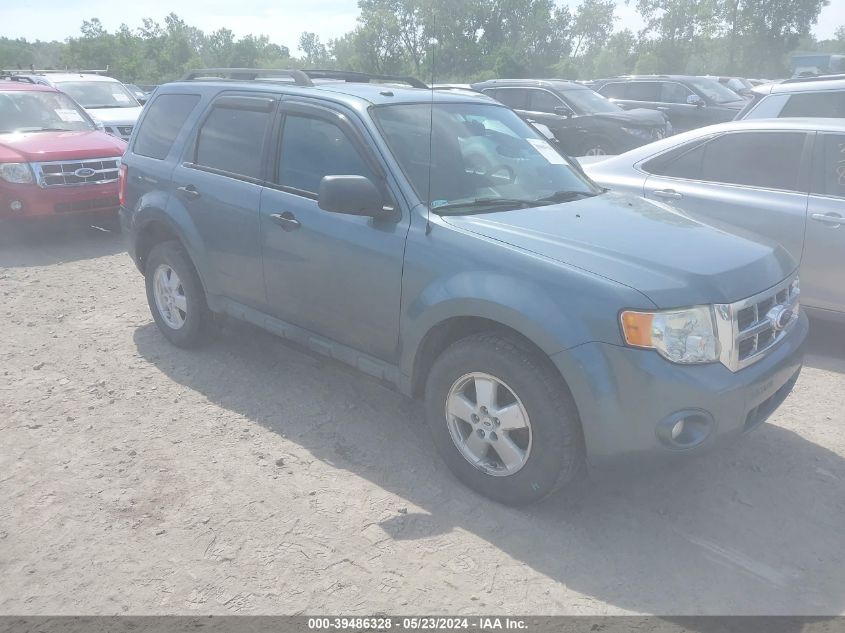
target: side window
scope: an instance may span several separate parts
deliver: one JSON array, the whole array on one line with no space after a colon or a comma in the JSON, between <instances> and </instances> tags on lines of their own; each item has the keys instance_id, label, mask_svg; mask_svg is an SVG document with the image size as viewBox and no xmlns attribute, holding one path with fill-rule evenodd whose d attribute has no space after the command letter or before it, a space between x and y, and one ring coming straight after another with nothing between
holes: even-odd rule
<instances>
[{"instance_id":1,"label":"side window","mask_svg":"<svg viewBox=\"0 0 845 633\"><path fill-rule=\"evenodd\" d=\"M774 189L798 190L801 162L806 135L800 132L751 132L725 134L706 144L701 179L707 181Z\"/></svg>"},{"instance_id":2,"label":"side window","mask_svg":"<svg viewBox=\"0 0 845 633\"><path fill-rule=\"evenodd\" d=\"M203 123L198 133L195 164L229 173L257 179L262 178L262 158L268 129L273 113L269 111L256 111L224 106L215 106Z\"/></svg>"},{"instance_id":3,"label":"side window","mask_svg":"<svg viewBox=\"0 0 845 633\"><path fill-rule=\"evenodd\" d=\"M555 114L555 107L565 107L560 99L551 93L544 90L530 90L530 111Z\"/></svg>"},{"instance_id":4,"label":"side window","mask_svg":"<svg viewBox=\"0 0 845 633\"><path fill-rule=\"evenodd\" d=\"M661 85L661 96L659 100L664 103L685 104L687 103L687 97L694 94L693 92L683 85L676 82L663 82Z\"/></svg>"},{"instance_id":5,"label":"side window","mask_svg":"<svg viewBox=\"0 0 845 633\"><path fill-rule=\"evenodd\" d=\"M841 91L830 91L794 94L790 96L786 104L780 113L780 117L812 117L835 118L845 118L845 90Z\"/></svg>"},{"instance_id":6,"label":"side window","mask_svg":"<svg viewBox=\"0 0 845 633\"><path fill-rule=\"evenodd\" d=\"M314 194L318 192L320 182L324 176L335 175L355 175L364 176L376 182L376 177L353 143L339 126L321 119L292 115L288 115L285 119L281 145L279 167L276 181L279 185L300 191Z\"/></svg>"},{"instance_id":7,"label":"side window","mask_svg":"<svg viewBox=\"0 0 845 633\"><path fill-rule=\"evenodd\" d=\"M814 193L845 198L845 135L839 134L828 134L818 138L822 141L823 162L820 170L817 170L814 187Z\"/></svg>"},{"instance_id":8,"label":"side window","mask_svg":"<svg viewBox=\"0 0 845 633\"><path fill-rule=\"evenodd\" d=\"M520 88L501 88L495 90L494 97L495 99L513 109L528 110L528 91Z\"/></svg>"},{"instance_id":9,"label":"side window","mask_svg":"<svg viewBox=\"0 0 845 633\"><path fill-rule=\"evenodd\" d=\"M597 92L609 99L625 99L625 83L608 83L598 89Z\"/></svg>"},{"instance_id":10,"label":"side window","mask_svg":"<svg viewBox=\"0 0 845 633\"><path fill-rule=\"evenodd\" d=\"M626 83L626 99L635 101L654 102L659 102L661 95L661 87L659 82L641 81Z\"/></svg>"},{"instance_id":11,"label":"side window","mask_svg":"<svg viewBox=\"0 0 845 633\"><path fill-rule=\"evenodd\" d=\"M673 178L689 179L694 180L700 179L704 153L705 144L701 140L697 140L672 150L643 164L641 168L648 173Z\"/></svg>"},{"instance_id":12,"label":"side window","mask_svg":"<svg viewBox=\"0 0 845 633\"><path fill-rule=\"evenodd\" d=\"M158 96L152 103L147 106L147 110L133 146L133 152L139 155L161 160L167 156L176 138L185 122L200 100L200 95L164 94Z\"/></svg>"}]
</instances>

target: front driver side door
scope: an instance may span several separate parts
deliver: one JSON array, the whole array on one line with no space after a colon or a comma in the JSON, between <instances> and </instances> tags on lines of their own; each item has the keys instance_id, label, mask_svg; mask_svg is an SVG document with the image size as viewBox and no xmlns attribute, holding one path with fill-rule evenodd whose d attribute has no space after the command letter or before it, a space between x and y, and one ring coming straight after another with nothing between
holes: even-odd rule
<instances>
[{"instance_id":1,"label":"front driver side door","mask_svg":"<svg viewBox=\"0 0 845 633\"><path fill-rule=\"evenodd\" d=\"M368 133L358 121L355 114L303 103L282 102L280 122L280 139L276 147L274 173L261 198L262 255L269 310L277 318L387 362L396 362L404 246L410 220L409 211L397 208L397 219L388 220L326 212L317 207L320 179L330 175L356 175L368 177L382 189L386 204L393 204L396 188L364 140Z\"/></svg>"}]
</instances>

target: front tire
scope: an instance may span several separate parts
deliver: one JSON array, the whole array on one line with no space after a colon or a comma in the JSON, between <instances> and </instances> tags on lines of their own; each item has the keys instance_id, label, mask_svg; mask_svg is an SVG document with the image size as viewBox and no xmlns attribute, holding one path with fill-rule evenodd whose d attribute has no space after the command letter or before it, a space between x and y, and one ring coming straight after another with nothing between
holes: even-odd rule
<instances>
[{"instance_id":1,"label":"front tire","mask_svg":"<svg viewBox=\"0 0 845 633\"><path fill-rule=\"evenodd\" d=\"M147 257L145 267L145 282L148 301L152 315L162 334L174 345L185 348L195 347L204 342L207 326L210 316L203 287L186 251L178 241L167 241L155 245Z\"/></svg>"},{"instance_id":2,"label":"front tire","mask_svg":"<svg viewBox=\"0 0 845 633\"><path fill-rule=\"evenodd\" d=\"M435 362L428 376L425 394L427 420L440 454L454 474L464 483L481 494L507 505L521 505L542 499L574 480L583 469L584 451L580 423L573 401L559 375L545 358L518 340L494 333L484 333L462 339L446 349Z\"/></svg>"}]
</instances>

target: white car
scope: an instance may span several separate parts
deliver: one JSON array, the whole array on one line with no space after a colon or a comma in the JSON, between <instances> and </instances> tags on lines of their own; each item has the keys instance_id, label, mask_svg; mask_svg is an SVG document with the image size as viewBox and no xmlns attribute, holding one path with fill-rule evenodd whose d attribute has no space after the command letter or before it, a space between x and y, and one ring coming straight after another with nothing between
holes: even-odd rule
<instances>
[{"instance_id":1,"label":"white car","mask_svg":"<svg viewBox=\"0 0 845 633\"><path fill-rule=\"evenodd\" d=\"M66 93L82 106L95 120L103 125L105 131L128 141L137 120L143 107L129 89L116 79L98 74L90 73L50 72L36 72L34 73L21 73L21 76L30 80L34 83L52 86Z\"/></svg>"}]
</instances>

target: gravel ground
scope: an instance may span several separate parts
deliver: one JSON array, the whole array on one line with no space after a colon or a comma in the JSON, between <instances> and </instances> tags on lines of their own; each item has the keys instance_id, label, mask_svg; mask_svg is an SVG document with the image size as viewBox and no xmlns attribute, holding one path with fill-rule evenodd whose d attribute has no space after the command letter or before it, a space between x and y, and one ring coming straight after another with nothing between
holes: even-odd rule
<instances>
[{"instance_id":1,"label":"gravel ground","mask_svg":"<svg viewBox=\"0 0 845 633\"><path fill-rule=\"evenodd\" d=\"M245 325L228 325L207 348L186 353L167 344L151 322L140 278L116 235L87 228L24 235L4 230L0 236L0 341L0 614L287 614L460 613L565 614L842 614L845 604L845 329L815 325L807 366L794 392L769 423L725 450L668 470L588 482L530 509L508 509L482 499L458 484L437 459L419 405L332 361L316 357Z\"/></svg>"}]
</instances>

